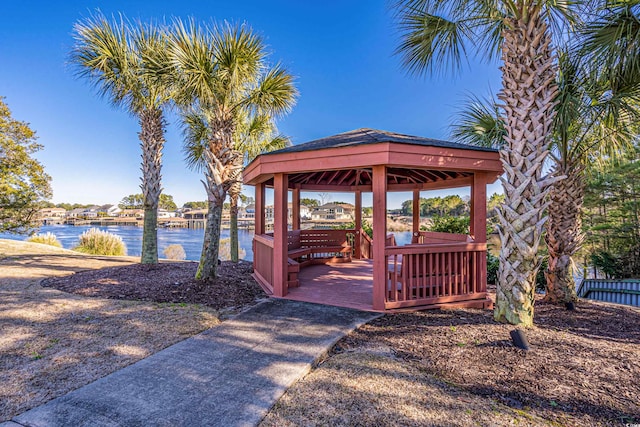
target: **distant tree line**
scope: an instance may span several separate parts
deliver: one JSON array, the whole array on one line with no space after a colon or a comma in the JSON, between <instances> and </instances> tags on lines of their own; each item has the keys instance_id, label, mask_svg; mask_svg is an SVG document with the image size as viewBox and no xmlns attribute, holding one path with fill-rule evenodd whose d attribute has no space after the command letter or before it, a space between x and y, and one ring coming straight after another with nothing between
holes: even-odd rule
<instances>
[{"instance_id":1,"label":"distant tree line","mask_svg":"<svg viewBox=\"0 0 640 427\"><path fill-rule=\"evenodd\" d=\"M632 154L600 172L594 173L588 182L585 195L583 222L583 230L586 236L583 254L585 265L591 264L608 278L640 278L640 160L640 148L636 147Z\"/></svg>"},{"instance_id":2,"label":"distant tree line","mask_svg":"<svg viewBox=\"0 0 640 427\"><path fill-rule=\"evenodd\" d=\"M141 193L139 194L132 194L125 197L121 200L118 206L122 209L144 209L144 197ZM158 208L163 209L169 211L175 211L177 208L177 206L172 197L174 196L161 193L159 199Z\"/></svg>"}]
</instances>

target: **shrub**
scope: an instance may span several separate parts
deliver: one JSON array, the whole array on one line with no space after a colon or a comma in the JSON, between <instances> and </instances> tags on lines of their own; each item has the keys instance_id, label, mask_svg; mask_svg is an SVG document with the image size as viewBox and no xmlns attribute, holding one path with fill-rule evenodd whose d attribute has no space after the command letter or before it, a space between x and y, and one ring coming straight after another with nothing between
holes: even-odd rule
<instances>
[{"instance_id":1,"label":"shrub","mask_svg":"<svg viewBox=\"0 0 640 427\"><path fill-rule=\"evenodd\" d=\"M441 216L437 216L433 217L432 221L433 221L429 231L438 232L465 234L469 234L469 226L470 218L466 216L462 217L457 217L446 215Z\"/></svg>"},{"instance_id":2,"label":"shrub","mask_svg":"<svg viewBox=\"0 0 640 427\"><path fill-rule=\"evenodd\" d=\"M122 256L127 254L127 249L121 237L106 231L102 231L96 228L93 228L86 231L79 236L79 244L73 249L79 252L95 255Z\"/></svg>"},{"instance_id":3,"label":"shrub","mask_svg":"<svg viewBox=\"0 0 640 427\"><path fill-rule=\"evenodd\" d=\"M495 256L488 252L487 253L487 282L493 284L497 284L498 274L499 262L499 258Z\"/></svg>"},{"instance_id":4,"label":"shrub","mask_svg":"<svg viewBox=\"0 0 640 427\"><path fill-rule=\"evenodd\" d=\"M42 234L35 234L31 236L26 240L29 242L43 244L52 246L57 247L62 247L61 243L60 243L55 235L50 232Z\"/></svg>"},{"instance_id":5,"label":"shrub","mask_svg":"<svg viewBox=\"0 0 640 427\"><path fill-rule=\"evenodd\" d=\"M173 244L166 247L163 252L165 258L172 260L186 260L186 254L184 249L182 245L178 244Z\"/></svg>"},{"instance_id":6,"label":"shrub","mask_svg":"<svg viewBox=\"0 0 640 427\"><path fill-rule=\"evenodd\" d=\"M220 240L218 257L221 260L227 261L231 259L230 238L225 238ZM238 256L242 260L246 255L246 251L240 247Z\"/></svg>"}]
</instances>

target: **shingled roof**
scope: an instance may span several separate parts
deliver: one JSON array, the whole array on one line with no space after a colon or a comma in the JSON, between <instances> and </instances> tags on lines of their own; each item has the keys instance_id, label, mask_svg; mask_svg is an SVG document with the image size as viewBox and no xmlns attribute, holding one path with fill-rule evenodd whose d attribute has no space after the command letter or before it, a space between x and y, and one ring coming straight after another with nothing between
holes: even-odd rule
<instances>
[{"instance_id":1,"label":"shingled roof","mask_svg":"<svg viewBox=\"0 0 640 427\"><path fill-rule=\"evenodd\" d=\"M367 128L362 128L292 146L282 149L270 152L265 154L271 154L290 153L335 148L391 142L392 143L459 149L495 152L495 149L475 146L464 144L396 133L386 131Z\"/></svg>"}]
</instances>

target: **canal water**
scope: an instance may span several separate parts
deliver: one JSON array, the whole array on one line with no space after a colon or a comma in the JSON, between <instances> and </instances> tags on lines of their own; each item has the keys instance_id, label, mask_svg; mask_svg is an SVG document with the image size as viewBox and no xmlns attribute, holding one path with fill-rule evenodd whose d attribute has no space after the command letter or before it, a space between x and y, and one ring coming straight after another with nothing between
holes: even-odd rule
<instances>
[{"instance_id":1,"label":"canal water","mask_svg":"<svg viewBox=\"0 0 640 427\"><path fill-rule=\"evenodd\" d=\"M106 226L102 227L90 226L49 225L40 227L39 233L45 233L50 232L55 235L65 249L71 249L77 245L79 235L91 228L98 228L120 236L123 240L127 247L127 254L131 256L139 256L141 252L142 227L128 226ZM159 257L164 258L163 252L166 247L172 244L180 244L184 248L187 260L198 261L201 253L204 233L204 229L172 228L158 228L158 237ZM239 245L245 255L240 257L248 261L253 261L252 242L254 231L241 229L239 233ZM411 242L411 232L394 232L397 244L403 245ZM0 238L19 240L26 240L28 236L6 234L0 233ZM229 229L222 229L221 239L229 238Z\"/></svg>"}]
</instances>

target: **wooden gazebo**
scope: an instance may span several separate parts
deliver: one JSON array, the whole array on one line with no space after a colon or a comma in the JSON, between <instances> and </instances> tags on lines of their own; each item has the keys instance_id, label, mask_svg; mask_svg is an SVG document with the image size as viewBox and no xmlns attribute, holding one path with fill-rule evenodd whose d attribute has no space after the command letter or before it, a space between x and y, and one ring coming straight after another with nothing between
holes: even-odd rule
<instances>
[{"instance_id":1,"label":"wooden gazebo","mask_svg":"<svg viewBox=\"0 0 640 427\"><path fill-rule=\"evenodd\" d=\"M486 294L486 185L495 181L503 170L496 150L370 129L359 129L257 156L244 170L244 183L255 186L254 278L272 297L293 298L380 311L455 306L489 307L491 303ZM419 199L421 190L467 187L471 188L470 235L464 235L419 231ZM355 228L350 230L300 230L300 191L320 191L353 192L355 196ZM387 235L387 191L413 191L413 236L411 245L396 246L393 238ZM336 291L330 301L314 297L319 292L300 297L311 284L329 289L332 281L340 282L342 267L347 276L356 270L363 276L360 281L343 281L343 287L367 282L372 295L364 306L339 295L350 295ZM373 192L373 241L362 230L362 192ZM274 187L273 233L267 233L265 221L265 187ZM322 280L304 273L308 265L331 264L331 274L322 273ZM292 194L291 225L287 222L289 190Z\"/></svg>"}]
</instances>

